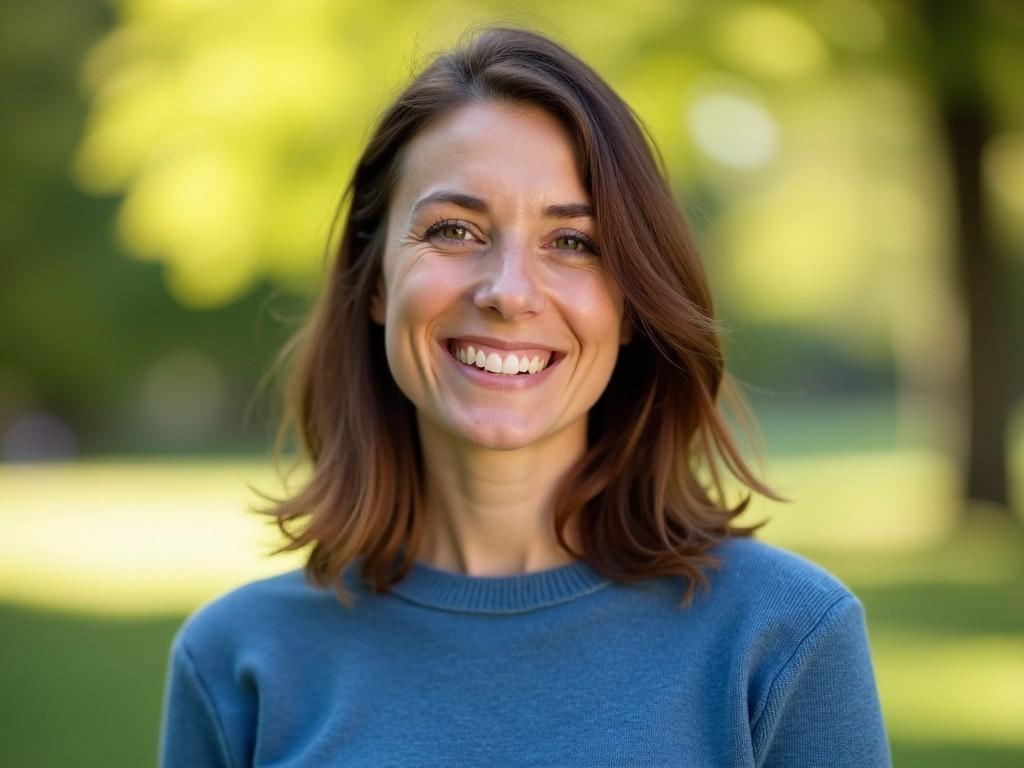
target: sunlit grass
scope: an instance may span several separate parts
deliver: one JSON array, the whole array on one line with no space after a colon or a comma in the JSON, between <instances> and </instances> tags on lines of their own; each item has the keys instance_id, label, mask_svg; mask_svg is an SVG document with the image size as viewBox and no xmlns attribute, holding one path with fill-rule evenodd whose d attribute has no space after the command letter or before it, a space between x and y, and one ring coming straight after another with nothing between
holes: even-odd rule
<instances>
[{"instance_id":1,"label":"sunlit grass","mask_svg":"<svg viewBox=\"0 0 1024 768\"><path fill-rule=\"evenodd\" d=\"M279 493L282 488L267 465L260 463L203 459L155 462L98 462L0 467L0 522L5 534L0 540L0 601L24 603L56 609L111 614L158 614L189 611L204 599L256 577L284 571L301 563L298 555L282 555L270 560L262 554L283 540L265 519L247 511L247 505L261 501L245 487L248 482L264 492Z\"/></svg>"},{"instance_id":2,"label":"sunlit grass","mask_svg":"<svg viewBox=\"0 0 1024 768\"><path fill-rule=\"evenodd\" d=\"M144 463L124 461L8 466L0 469L0 518L6 535L0 540L0 599L57 608L112 613L183 611L217 592L255 577L299 566L300 554L267 558L262 555L282 539L274 528L246 508L261 501L245 484L276 495L282 487L264 462L220 461L204 459ZM755 502L743 520L772 518L762 537L792 549L823 547L838 551L914 551L946 539L955 521L953 470L947 459L921 451L775 459L771 479L795 503L782 505ZM964 579L1001 578L994 562L978 570L973 565L961 574ZM876 572L863 578L891 579L897 574ZM913 569L897 564L905 578L915 578Z\"/></svg>"},{"instance_id":3,"label":"sunlit grass","mask_svg":"<svg viewBox=\"0 0 1024 768\"><path fill-rule=\"evenodd\" d=\"M274 495L284 490L266 462L202 458L154 462L96 461L65 464L14 465L0 466L0 520L5 534L0 540L0 599L68 610L123 614L187 611L205 598L250 579L301 565L301 553L264 557L282 539L271 523L247 510L262 501L246 485ZM968 539L959 538L957 558L940 562L927 556L927 550L949 539L956 521L954 468L948 458L919 450L829 455L818 457L778 457L771 462L770 482L795 501L779 505L756 498L740 522L771 518L759 537L795 550L822 550L859 584L903 582L997 583L1013 577L1019 566L1014 542L986 530L979 515ZM882 552L900 553L881 569L877 555Z\"/></svg>"},{"instance_id":4,"label":"sunlit grass","mask_svg":"<svg viewBox=\"0 0 1024 768\"><path fill-rule=\"evenodd\" d=\"M770 518L771 522L764 528L762 538L791 548L824 547L837 550L907 551L938 543L950 534L957 520L955 467L947 457L927 450L909 450L778 457L771 461L768 480L775 489L791 499L791 503L777 504L756 496L740 522Z\"/></svg>"},{"instance_id":5,"label":"sunlit grass","mask_svg":"<svg viewBox=\"0 0 1024 768\"><path fill-rule=\"evenodd\" d=\"M892 733L903 740L941 742L952 739L1024 747L1024 636L1013 637L981 635L963 638L947 638L928 633L877 629L871 635L875 666L886 722Z\"/></svg>"}]
</instances>

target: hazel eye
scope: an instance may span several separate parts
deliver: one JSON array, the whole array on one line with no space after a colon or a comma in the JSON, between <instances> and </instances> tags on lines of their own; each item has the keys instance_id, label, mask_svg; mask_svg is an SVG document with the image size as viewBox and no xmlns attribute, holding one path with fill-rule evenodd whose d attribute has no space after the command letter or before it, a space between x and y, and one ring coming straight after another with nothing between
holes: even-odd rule
<instances>
[{"instance_id":1,"label":"hazel eye","mask_svg":"<svg viewBox=\"0 0 1024 768\"><path fill-rule=\"evenodd\" d=\"M452 242L470 242L476 239L473 235L468 225L462 223L457 220L441 220L430 226L423 236L427 239L435 239Z\"/></svg>"},{"instance_id":2,"label":"hazel eye","mask_svg":"<svg viewBox=\"0 0 1024 768\"><path fill-rule=\"evenodd\" d=\"M563 235L556 238L554 241L556 247L563 250L585 250L586 247L582 241L574 236L567 235Z\"/></svg>"},{"instance_id":3,"label":"hazel eye","mask_svg":"<svg viewBox=\"0 0 1024 768\"><path fill-rule=\"evenodd\" d=\"M569 231L563 231L554 238L551 242L554 248L561 251L598 256L600 251L596 243L589 237L581 232Z\"/></svg>"},{"instance_id":4,"label":"hazel eye","mask_svg":"<svg viewBox=\"0 0 1024 768\"><path fill-rule=\"evenodd\" d=\"M446 225L437 232L444 238L456 240L462 240L469 239L469 233L466 227L455 225Z\"/></svg>"}]
</instances>

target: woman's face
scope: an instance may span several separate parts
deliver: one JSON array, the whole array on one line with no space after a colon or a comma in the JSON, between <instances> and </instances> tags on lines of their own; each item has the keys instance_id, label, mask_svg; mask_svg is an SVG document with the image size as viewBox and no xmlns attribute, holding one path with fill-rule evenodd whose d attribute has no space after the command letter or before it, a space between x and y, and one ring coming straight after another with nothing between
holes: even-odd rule
<instances>
[{"instance_id":1,"label":"woman's face","mask_svg":"<svg viewBox=\"0 0 1024 768\"><path fill-rule=\"evenodd\" d=\"M573 146L564 128L549 113L532 106L480 103L460 107L427 126L410 141L389 207L382 279L370 310L374 321L385 326L386 356L397 384L432 427L481 447L510 450L534 444L570 427L585 429L587 412L603 392L615 366L620 344L627 340L622 295L602 266L588 196L577 173Z\"/></svg>"}]
</instances>

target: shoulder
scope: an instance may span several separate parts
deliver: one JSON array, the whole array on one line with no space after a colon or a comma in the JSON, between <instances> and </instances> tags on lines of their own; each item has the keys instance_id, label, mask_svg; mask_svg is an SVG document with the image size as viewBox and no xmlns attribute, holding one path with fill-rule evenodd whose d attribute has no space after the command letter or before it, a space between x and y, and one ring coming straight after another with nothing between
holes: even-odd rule
<instances>
[{"instance_id":1,"label":"shoulder","mask_svg":"<svg viewBox=\"0 0 1024 768\"><path fill-rule=\"evenodd\" d=\"M212 598L195 609L185 618L174 637L174 647L192 656L212 660L234 658L247 649L272 646L277 638L321 618L332 602L342 611L332 591L311 586L306 580L303 569L296 568L280 574L250 581Z\"/></svg>"},{"instance_id":2,"label":"shoulder","mask_svg":"<svg viewBox=\"0 0 1024 768\"><path fill-rule=\"evenodd\" d=\"M862 661L865 654L864 614L862 604L848 586L824 567L797 553L756 539L738 537L725 540L711 551L722 562L719 570L709 570L709 589L700 593L700 609L694 618L710 627L715 648L728 646L729 667L744 671L752 721L763 711L773 685L803 663L811 649L826 647L835 650L844 643L853 644L844 651L846 660Z\"/></svg>"},{"instance_id":3,"label":"shoulder","mask_svg":"<svg viewBox=\"0 0 1024 768\"><path fill-rule=\"evenodd\" d=\"M806 764L891 766L875 683L864 608L857 596L831 572L802 555L757 540L736 538L719 547L723 562L718 581L720 605L727 613L732 639L728 665L742 676L737 683L746 704L752 748L758 764Z\"/></svg>"},{"instance_id":4,"label":"shoulder","mask_svg":"<svg viewBox=\"0 0 1024 768\"><path fill-rule=\"evenodd\" d=\"M719 569L709 571L709 587L700 597L704 609L738 633L740 642L746 642L755 654L791 650L817 628L833 620L838 613L863 611L860 602L848 586L824 567L799 554L768 543L750 538L731 538L716 546L711 552L722 561Z\"/></svg>"},{"instance_id":5,"label":"shoulder","mask_svg":"<svg viewBox=\"0 0 1024 768\"><path fill-rule=\"evenodd\" d=\"M853 595L849 587L827 569L804 556L772 544L751 538L732 537L717 545L711 552L722 561L722 566L712 579L720 589L750 596L757 595L760 602L773 602L783 598L789 603L815 603Z\"/></svg>"}]
</instances>

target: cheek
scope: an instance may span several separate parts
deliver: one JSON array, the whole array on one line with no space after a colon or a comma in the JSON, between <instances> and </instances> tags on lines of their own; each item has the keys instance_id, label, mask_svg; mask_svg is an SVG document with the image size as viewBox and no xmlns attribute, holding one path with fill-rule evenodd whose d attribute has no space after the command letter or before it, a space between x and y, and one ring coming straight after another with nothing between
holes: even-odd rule
<instances>
[{"instance_id":1,"label":"cheek","mask_svg":"<svg viewBox=\"0 0 1024 768\"><path fill-rule=\"evenodd\" d=\"M403 271L397 271L389 296L388 319L386 330L387 355L395 378L404 390L421 379L428 368L435 329L443 318L459 300L459 283L451 269L423 259Z\"/></svg>"},{"instance_id":2,"label":"cheek","mask_svg":"<svg viewBox=\"0 0 1024 768\"><path fill-rule=\"evenodd\" d=\"M568 306L572 314L575 327L589 340L608 340L617 346L623 313L623 299L621 293L608 286L605 281L595 278L594 282L585 290L577 290Z\"/></svg>"},{"instance_id":3,"label":"cheek","mask_svg":"<svg viewBox=\"0 0 1024 768\"><path fill-rule=\"evenodd\" d=\"M399 324L420 323L427 322L437 317L457 299L459 282L453 270L442 265L430 264L424 260L398 277L393 295L394 307L394 317Z\"/></svg>"}]
</instances>

